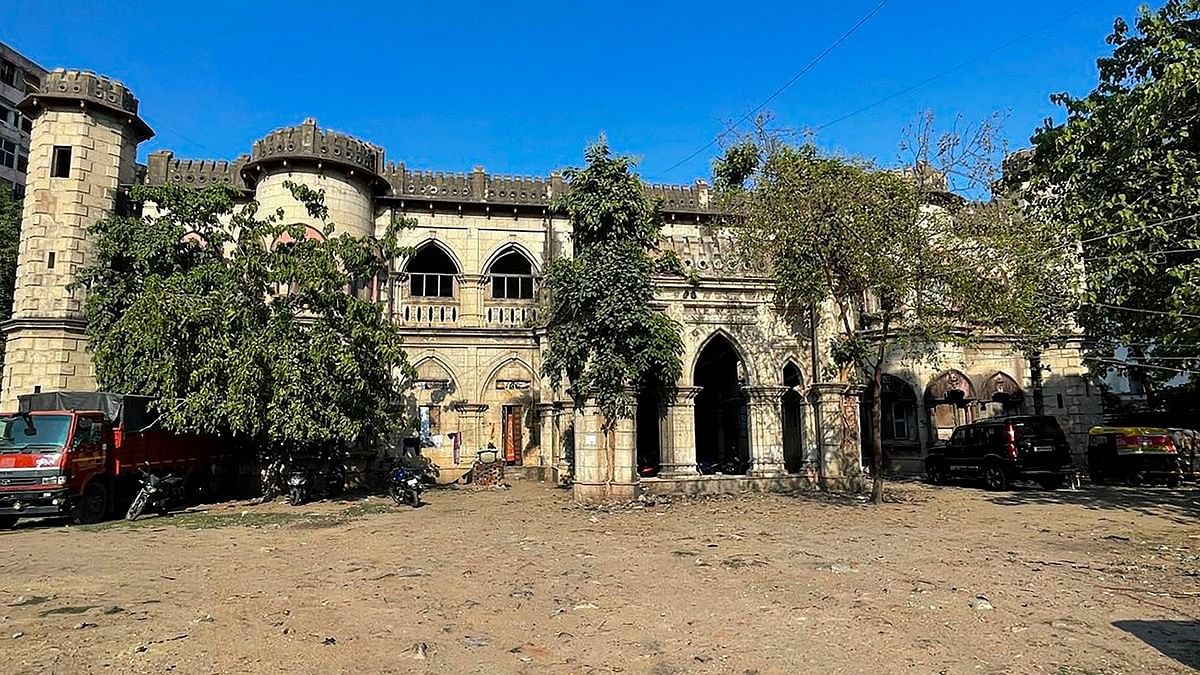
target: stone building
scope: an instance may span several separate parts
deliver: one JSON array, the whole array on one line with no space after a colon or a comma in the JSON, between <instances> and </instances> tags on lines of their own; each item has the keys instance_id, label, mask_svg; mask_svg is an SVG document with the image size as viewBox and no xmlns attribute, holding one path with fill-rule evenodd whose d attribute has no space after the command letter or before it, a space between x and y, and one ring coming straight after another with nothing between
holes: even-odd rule
<instances>
[{"instance_id":1,"label":"stone building","mask_svg":"<svg viewBox=\"0 0 1200 675\"><path fill-rule=\"evenodd\" d=\"M24 195L32 127L32 121L18 110L18 104L30 93L38 90L46 73L43 68L0 41L0 186L6 186L20 200Z\"/></svg>"},{"instance_id":2,"label":"stone building","mask_svg":"<svg viewBox=\"0 0 1200 675\"><path fill-rule=\"evenodd\" d=\"M736 262L727 236L717 227L707 185L646 186L665 214L662 248L675 251L700 280L696 286L677 278L659 278L656 303L682 326L684 373L676 401L640 398L637 417L604 434L594 404L551 389L539 375L545 341L537 326L540 271L550 259L571 255L571 225L548 206L566 188L560 175L532 178L488 174L480 167L461 173L419 171L386 159L384 148L308 121L268 133L235 159L183 159L168 151L151 152L144 167L135 161L137 146L153 133L138 115L138 102L124 85L92 73L60 70L48 74L20 108L34 123L14 317L3 327L9 349L0 408L9 407L20 392L92 388L95 382L83 334L80 291L68 286L90 250L83 229L115 208L121 189L132 184L230 185L268 210L283 209L289 222L317 225L282 185L286 179L324 190L331 219L341 231L372 237L398 216L416 219L417 227L403 233L415 254L394 264L377 295L406 337L409 360L416 366L412 412L420 421L419 441L446 481L463 475L480 449L492 446L513 469L547 480L571 480L580 499L628 498L640 489L655 492L700 492L849 484L860 474L860 390L826 381L829 336L810 336L804 318L779 312L764 272ZM958 420L1029 409L1030 369L997 339L969 353L948 351L938 368L906 369L899 363L884 395L890 432L885 432L896 468L919 471L921 448ZM1045 389L1058 405L1048 407L1076 432L1087 427L1092 414L1077 346L1043 357L1064 384Z\"/></svg>"}]
</instances>

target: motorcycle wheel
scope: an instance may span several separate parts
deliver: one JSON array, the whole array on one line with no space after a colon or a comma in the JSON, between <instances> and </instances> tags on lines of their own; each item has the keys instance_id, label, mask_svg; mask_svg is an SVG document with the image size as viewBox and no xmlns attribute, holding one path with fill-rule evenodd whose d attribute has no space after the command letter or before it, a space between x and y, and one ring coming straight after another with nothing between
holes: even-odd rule
<instances>
[{"instance_id":1,"label":"motorcycle wheel","mask_svg":"<svg viewBox=\"0 0 1200 675\"><path fill-rule=\"evenodd\" d=\"M290 505L295 506L301 505L303 502L303 493L301 489L297 488L292 488L288 494L287 500Z\"/></svg>"},{"instance_id":2,"label":"motorcycle wheel","mask_svg":"<svg viewBox=\"0 0 1200 675\"><path fill-rule=\"evenodd\" d=\"M142 513L149 500L149 492L144 489L138 491L125 516L126 520L132 521L137 519Z\"/></svg>"},{"instance_id":3,"label":"motorcycle wheel","mask_svg":"<svg viewBox=\"0 0 1200 675\"><path fill-rule=\"evenodd\" d=\"M389 495L396 504L400 505L405 503L406 496L403 490L396 486L389 487Z\"/></svg>"},{"instance_id":4,"label":"motorcycle wheel","mask_svg":"<svg viewBox=\"0 0 1200 675\"><path fill-rule=\"evenodd\" d=\"M409 505L413 508L419 508L420 502L420 492L416 490L409 490L407 496L407 500Z\"/></svg>"}]
</instances>

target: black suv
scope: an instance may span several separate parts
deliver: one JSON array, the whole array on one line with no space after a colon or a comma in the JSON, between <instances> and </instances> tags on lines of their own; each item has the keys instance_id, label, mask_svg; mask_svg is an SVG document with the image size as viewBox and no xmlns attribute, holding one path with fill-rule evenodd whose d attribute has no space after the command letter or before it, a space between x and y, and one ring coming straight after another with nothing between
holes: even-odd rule
<instances>
[{"instance_id":1,"label":"black suv","mask_svg":"<svg viewBox=\"0 0 1200 675\"><path fill-rule=\"evenodd\" d=\"M931 449L925 461L926 474L931 483L943 484L956 477L981 477L989 489L1005 490L1013 480L1033 480L1049 491L1061 487L1074 472L1069 444L1055 417L1051 416L1015 416L981 421L958 427L946 444Z\"/></svg>"}]
</instances>

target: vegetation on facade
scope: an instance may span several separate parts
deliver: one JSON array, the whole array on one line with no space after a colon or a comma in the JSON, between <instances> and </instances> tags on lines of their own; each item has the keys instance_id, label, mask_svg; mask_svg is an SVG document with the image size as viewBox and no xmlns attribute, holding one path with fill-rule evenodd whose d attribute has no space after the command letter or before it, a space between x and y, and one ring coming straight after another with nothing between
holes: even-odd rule
<instances>
[{"instance_id":1,"label":"vegetation on facade","mask_svg":"<svg viewBox=\"0 0 1200 675\"><path fill-rule=\"evenodd\" d=\"M663 400L673 400L682 369L683 346L678 323L654 307L654 275L667 273L683 275L677 256L657 253L662 223L658 205L648 198L630 157L614 156L603 138L586 149L587 167L569 169L563 173L570 190L554 204L554 209L570 218L574 255L557 259L547 264L541 285L547 298L546 324L548 343L542 371L556 389L562 385L564 375L576 396L594 398L609 428L619 419L633 417L638 391L655 388Z\"/></svg>"},{"instance_id":2,"label":"vegetation on facade","mask_svg":"<svg viewBox=\"0 0 1200 675\"><path fill-rule=\"evenodd\" d=\"M1200 369L1200 184L1200 131L1196 124L1196 111L1200 106L1200 0L1169 0L1160 10L1141 8L1133 30L1120 18L1108 40L1113 54L1099 60L1099 84L1082 99L1059 93L1052 99L1067 110L1062 124L1048 123L1034 135L1034 150L1021 158L1028 197L1041 216L1077 232L1084 250L1087 283L1079 316L1081 324L1098 340L1099 369L1124 368L1123 360L1135 363L1143 380L1161 385L1185 371ZM1127 347L1128 359L1114 358L1114 348Z\"/></svg>"},{"instance_id":3,"label":"vegetation on facade","mask_svg":"<svg viewBox=\"0 0 1200 675\"><path fill-rule=\"evenodd\" d=\"M1017 349L1034 350L1063 330L1062 318L1075 282L1074 250L1065 234L1023 218L1015 204L999 197L969 201L954 192L981 193L998 176L990 158L996 155L992 122L935 136L931 118L922 116L902 149L911 157L906 170L884 170L867 161L824 152L810 142L792 143L786 134L770 132L761 123L757 133L734 146L715 165L716 181L743 256L771 266L778 300L785 311L802 312L827 306L833 324L816 326L814 335L831 336L832 361L837 366L836 380L849 385L863 381L872 400L870 436L873 440L875 502L882 499L881 384L884 370L907 360L933 358L948 344L969 342L988 332L1008 334Z\"/></svg>"},{"instance_id":4,"label":"vegetation on facade","mask_svg":"<svg viewBox=\"0 0 1200 675\"><path fill-rule=\"evenodd\" d=\"M16 201L8 187L0 185L0 324L8 320L12 313L17 270L21 213L20 203ZM5 349L5 341L0 337L0 373L3 373Z\"/></svg>"},{"instance_id":5,"label":"vegetation on facade","mask_svg":"<svg viewBox=\"0 0 1200 675\"><path fill-rule=\"evenodd\" d=\"M143 217L111 216L88 229L96 251L95 261L80 272L79 283L87 289L85 311L100 389L162 396L163 423L176 430L231 433L251 439L265 460L286 460L292 453L320 454L392 432L403 421L395 409L407 387L409 368L397 329L371 295L372 283L402 251L395 240L399 221L379 240L370 240L334 233L321 193L290 183L289 190L323 226L322 236L306 235L305 226L283 223L279 214L258 215L256 202L240 207L229 188L195 190L175 185L133 188L132 199L157 205L160 215Z\"/></svg>"}]
</instances>

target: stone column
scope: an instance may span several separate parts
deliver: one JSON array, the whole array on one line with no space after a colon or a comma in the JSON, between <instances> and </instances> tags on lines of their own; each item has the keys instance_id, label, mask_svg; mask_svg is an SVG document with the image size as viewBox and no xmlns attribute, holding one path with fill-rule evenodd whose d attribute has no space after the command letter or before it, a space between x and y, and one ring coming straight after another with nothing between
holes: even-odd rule
<instances>
[{"instance_id":1,"label":"stone column","mask_svg":"<svg viewBox=\"0 0 1200 675\"><path fill-rule=\"evenodd\" d=\"M750 457L751 463L750 476L779 476L785 474L783 441L782 398L789 389L783 386L748 386L742 388L748 398L750 437Z\"/></svg>"},{"instance_id":2,"label":"stone column","mask_svg":"<svg viewBox=\"0 0 1200 675\"><path fill-rule=\"evenodd\" d=\"M475 462L475 453L484 447L484 441L482 437L481 428L482 415L488 408L488 404L461 403L456 405L461 423L461 432L463 436L461 443L461 457L468 464Z\"/></svg>"},{"instance_id":3,"label":"stone column","mask_svg":"<svg viewBox=\"0 0 1200 675\"><path fill-rule=\"evenodd\" d=\"M574 495L577 502L594 503L632 500L636 492L635 465L636 428L633 420L619 420L611 431L604 432L604 420L594 399L588 398L576 409L575 440L575 468Z\"/></svg>"},{"instance_id":4,"label":"stone column","mask_svg":"<svg viewBox=\"0 0 1200 675\"><path fill-rule=\"evenodd\" d=\"M554 421L553 412L554 404L550 402L541 402L534 405L538 424L538 465L543 467L554 466L557 451L557 439L554 432Z\"/></svg>"},{"instance_id":5,"label":"stone column","mask_svg":"<svg viewBox=\"0 0 1200 675\"><path fill-rule=\"evenodd\" d=\"M861 460L862 447L860 406L863 388L846 384L822 383L812 385L810 389L815 415L820 426L820 434L817 440L817 451L819 460L818 479L821 485L829 489L844 491L859 491L864 484Z\"/></svg>"},{"instance_id":6,"label":"stone column","mask_svg":"<svg viewBox=\"0 0 1200 675\"><path fill-rule=\"evenodd\" d=\"M555 451L554 460L555 482L561 485L567 481L573 479L572 459L573 447L568 445L568 441L573 442L573 433L569 440L567 427L574 422L570 402L555 401L552 412L552 423L555 436Z\"/></svg>"},{"instance_id":7,"label":"stone column","mask_svg":"<svg viewBox=\"0 0 1200 675\"><path fill-rule=\"evenodd\" d=\"M675 401L666 402L666 414L662 419L660 431L660 477L665 478L689 477L698 475L696 462L695 411L695 398L702 391L702 387L679 387Z\"/></svg>"}]
</instances>

